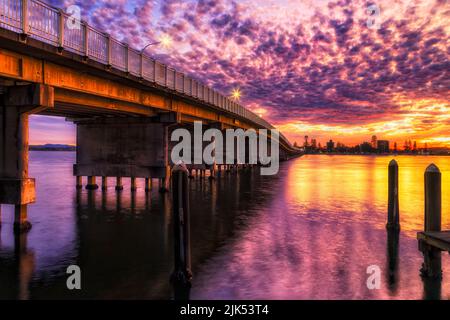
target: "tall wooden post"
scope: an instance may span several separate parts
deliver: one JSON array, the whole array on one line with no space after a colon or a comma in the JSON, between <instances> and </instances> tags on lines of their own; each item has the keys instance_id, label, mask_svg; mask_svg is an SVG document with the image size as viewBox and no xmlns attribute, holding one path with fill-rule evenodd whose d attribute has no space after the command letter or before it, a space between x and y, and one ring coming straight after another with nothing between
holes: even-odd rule
<instances>
[{"instance_id":1,"label":"tall wooden post","mask_svg":"<svg viewBox=\"0 0 450 320\"><path fill-rule=\"evenodd\" d=\"M437 232L441 231L441 173L439 169L436 165L432 164L426 169L425 176L425 217L424 226L425 232ZM442 266L441 253L439 249L428 245L421 241L419 243L420 248L424 255L424 262L421 270L422 276L440 279L442 276Z\"/></svg>"},{"instance_id":2,"label":"tall wooden post","mask_svg":"<svg viewBox=\"0 0 450 320\"><path fill-rule=\"evenodd\" d=\"M396 230L400 230L399 213L399 190L398 173L399 171L397 162L395 160L391 160L388 170L389 174L388 181L388 216L387 229Z\"/></svg>"},{"instance_id":3,"label":"tall wooden post","mask_svg":"<svg viewBox=\"0 0 450 320\"><path fill-rule=\"evenodd\" d=\"M436 165L432 164L426 169L425 176L425 232L436 231L441 231L441 173L439 169Z\"/></svg>"},{"instance_id":4,"label":"tall wooden post","mask_svg":"<svg viewBox=\"0 0 450 320\"><path fill-rule=\"evenodd\" d=\"M191 286L192 275L191 270L190 241L190 220L189 197L189 173L185 165L176 165L173 170L173 188L172 186L173 204L174 246L174 272L171 278L174 288L175 300L184 300L188 299Z\"/></svg>"}]
</instances>

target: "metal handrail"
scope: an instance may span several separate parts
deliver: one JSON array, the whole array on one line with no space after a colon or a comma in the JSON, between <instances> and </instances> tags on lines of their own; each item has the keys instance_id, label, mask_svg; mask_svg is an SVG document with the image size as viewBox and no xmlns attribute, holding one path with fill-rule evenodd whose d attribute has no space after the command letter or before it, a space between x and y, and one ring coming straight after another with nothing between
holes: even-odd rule
<instances>
[{"instance_id":1,"label":"metal handrail","mask_svg":"<svg viewBox=\"0 0 450 320\"><path fill-rule=\"evenodd\" d=\"M257 115L230 99L213 90L202 83L155 60L141 51L136 50L82 21L77 21L70 17L62 10L38 0L0 0L0 28L6 29L21 33L69 51L79 54L103 64L108 65L180 93L195 98L242 117L266 129L273 129L274 127ZM67 23L68 19L77 22L80 28L69 28ZM191 90L186 89L186 83L191 83ZM290 145L289 140L285 141Z\"/></svg>"}]
</instances>

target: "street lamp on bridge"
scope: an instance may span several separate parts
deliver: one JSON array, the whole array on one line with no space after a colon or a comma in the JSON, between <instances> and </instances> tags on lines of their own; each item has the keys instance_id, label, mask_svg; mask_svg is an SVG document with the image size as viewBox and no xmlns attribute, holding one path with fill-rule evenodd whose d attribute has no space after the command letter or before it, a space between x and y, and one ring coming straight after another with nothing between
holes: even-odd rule
<instances>
[{"instance_id":1,"label":"street lamp on bridge","mask_svg":"<svg viewBox=\"0 0 450 320\"><path fill-rule=\"evenodd\" d=\"M141 51L141 53L144 53L147 48L154 45L159 45L161 44L166 49L170 47L172 43L172 40L170 36L168 35L163 35L159 41L148 43Z\"/></svg>"},{"instance_id":2,"label":"street lamp on bridge","mask_svg":"<svg viewBox=\"0 0 450 320\"><path fill-rule=\"evenodd\" d=\"M235 90L234 88L231 94L232 99L236 100L234 101L239 101L242 95L242 94L239 88L235 88Z\"/></svg>"}]
</instances>

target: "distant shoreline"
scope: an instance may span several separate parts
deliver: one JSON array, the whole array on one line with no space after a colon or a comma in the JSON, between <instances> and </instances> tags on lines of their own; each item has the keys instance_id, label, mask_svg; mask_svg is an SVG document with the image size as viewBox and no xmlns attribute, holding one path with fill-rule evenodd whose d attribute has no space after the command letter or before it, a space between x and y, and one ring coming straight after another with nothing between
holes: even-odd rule
<instances>
[{"instance_id":1,"label":"distant shoreline","mask_svg":"<svg viewBox=\"0 0 450 320\"><path fill-rule=\"evenodd\" d=\"M59 151L68 152L72 152L76 151L76 146L62 145L38 145L34 146L33 145L29 146L29 148L30 151L47 151L52 152Z\"/></svg>"},{"instance_id":2,"label":"distant shoreline","mask_svg":"<svg viewBox=\"0 0 450 320\"><path fill-rule=\"evenodd\" d=\"M450 156L450 154L361 154L341 153L307 153L304 155L322 155L331 156L335 155L346 156L377 156L377 157L381 156L385 157L390 156L395 156L393 157L400 156Z\"/></svg>"}]
</instances>

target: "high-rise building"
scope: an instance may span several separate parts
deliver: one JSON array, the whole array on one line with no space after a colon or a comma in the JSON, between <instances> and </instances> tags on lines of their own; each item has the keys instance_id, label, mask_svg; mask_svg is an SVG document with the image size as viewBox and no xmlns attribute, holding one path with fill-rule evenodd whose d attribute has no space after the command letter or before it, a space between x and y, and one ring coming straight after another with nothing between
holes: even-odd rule
<instances>
[{"instance_id":1,"label":"high-rise building","mask_svg":"<svg viewBox=\"0 0 450 320\"><path fill-rule=\"evenodd\" d=\"M371 142L372 148L376 149L377 147L377 137L378 136L374 135L373 134Z\"/></svg>"},{"instance_id":2,"label":"high-rise building","mask_svg":"<svg viewBox=\"0 0 450 320\"><path fill-rule=\"evenodd\" d=\"M389 141L385 140L380 140L378 141L377 142L377 151L380 153L389 153L390 149L390 145Z\"/></svg>"},{"instance_id":3,"label":"high-rise building","mask_svg":"<svg viewBox=\"0 0 450 320\"><path fill-rule=\"evenodd\" d=\"M327 144L327 152L333 152L334 150L335 144L331 139Z\"/></svg>"}]
</instances>

